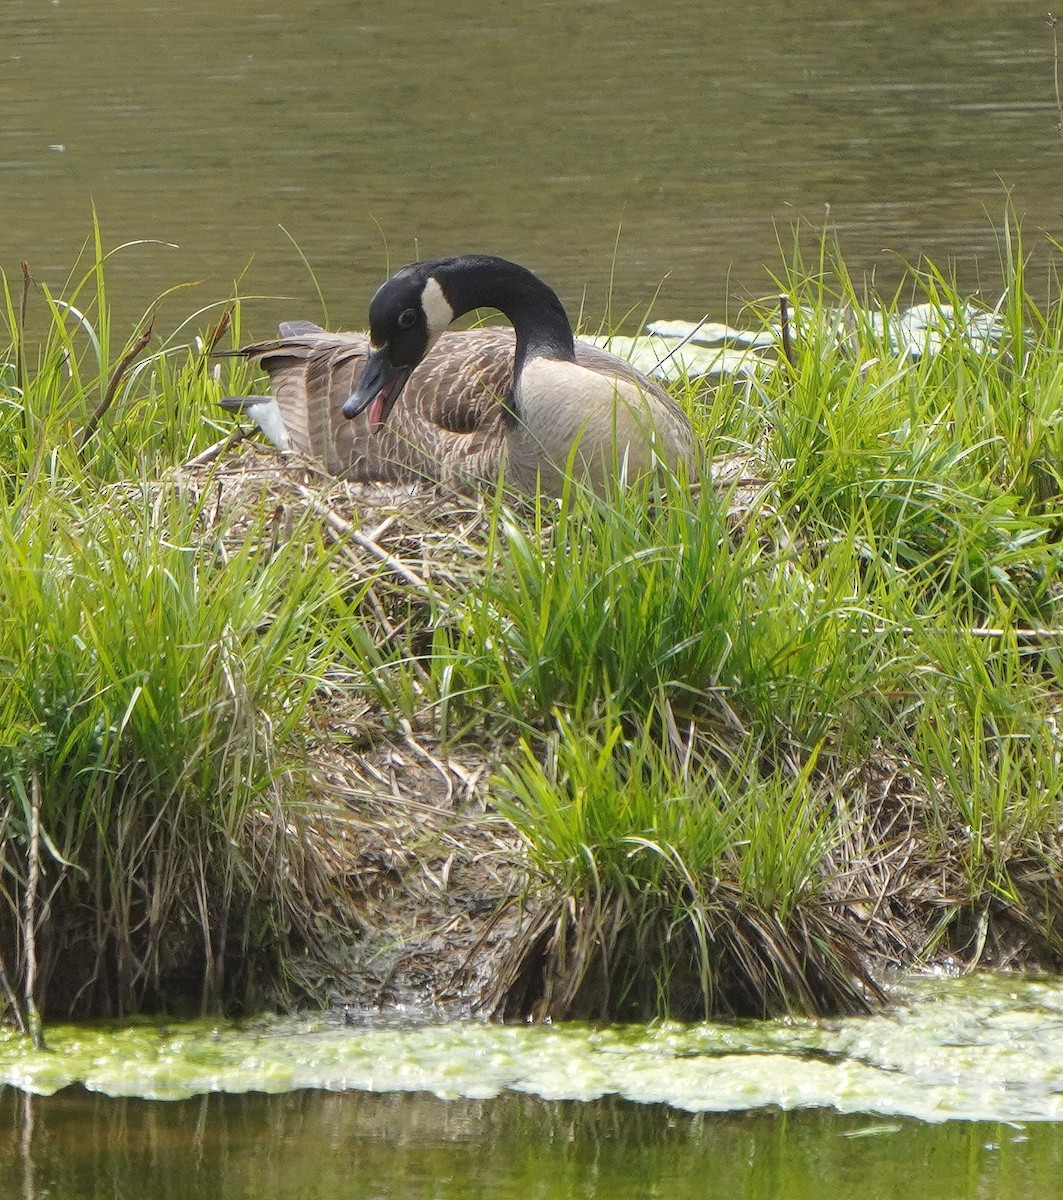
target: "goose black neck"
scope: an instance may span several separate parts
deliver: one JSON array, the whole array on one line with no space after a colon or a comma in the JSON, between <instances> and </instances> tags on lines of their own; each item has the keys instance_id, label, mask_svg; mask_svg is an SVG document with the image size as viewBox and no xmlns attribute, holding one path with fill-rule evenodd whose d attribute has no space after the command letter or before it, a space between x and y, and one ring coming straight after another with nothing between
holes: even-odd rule
<instances>
[{"instance_id":1,"label":"goose black neck","mask_svg":"<svg viewBox=\"0 0 1063 1200\"><path fill-rule=\"evenodd\" d=\"M551 288L529 270L507 260L493 256L467 255L441 261L432 271L457 317L476 308L496 308L512 322L516 337L515 373L518 377L527 359L540 356L568 362L575 361L575 347L571 325L559 298Z\"/></svg>"}]
</instances>

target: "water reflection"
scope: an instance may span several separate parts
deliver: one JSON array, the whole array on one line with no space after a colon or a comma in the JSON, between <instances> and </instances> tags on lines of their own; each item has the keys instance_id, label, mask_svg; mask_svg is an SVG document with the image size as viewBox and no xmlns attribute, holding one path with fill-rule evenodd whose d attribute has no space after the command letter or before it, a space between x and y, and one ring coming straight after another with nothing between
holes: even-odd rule
<instances>
[{"instance_id":1,"label":"water reflection","mask_svg":"<svg viewBox=\"0 0 1063 1200\"><path fill-rule=\"evenodd\" d=\"M999 1199L1054 1194L1063 1162L1063 1136L1058 1125L1016 1126L954 1123L937 1126L815 1113L683 1114L667 1108L604 1100L589 1105L509 1095L489 1101L442 1101L422 1095L304 1092L281 1095L209 1096L171 1103L105 1098L74 1087L44 1100L7 1089L0 1093L0 1194L30 1200L136 1196L142 1200L265 1197L275 1200L359 1200L364 1197L477 1199L670 1196L677 1200L708 1196L865 1197L940 1200L991 1195Z\"/></svg>"},{"instance_id":2,"label":"water reflection","mask_svg":"<svg viewBox=\"0 0 1063 1200\"><path fill-rule=\"evenodd\" d=\"M529 262L556 282L571 309L634 319L662 285L658 316L726 318L727 296L762 292L795 220L836 228L852 267L874 270L886 288L898 277L897 259L954 261L965 287L995 286L995 236L1009 188L1044 265L1050 254L1037 232L1061 233L1057 183L1063 158L1053 86L1051 37L1040 0L978 0L913 6L892 0L767 0L755 6L697 6L673 0L589 0L562 6L540 0L502 7L469 0L427 7L412 0L369 6L326 0L276 9L242 0L221 6L201 0L161 5L10 0L0 10L0 94L6 118L0 137L0 209L5 213L1 263L10 274L27 257L39 279L57 286L85 237L94 202L110 244L142 237L177 243L180 250L142 247L114 265L123 307L131 311L176 281L205 277L204 299L224 295L239 276L242 291L292 295L293 301L263 305L256 327L281 314L319 315L311 282L280 226L288 228L316 269L336 322L358 320L387 260L482 247ZM180 316L195 305L183 295L166 306Z\"/></svg>"}]
</instances>

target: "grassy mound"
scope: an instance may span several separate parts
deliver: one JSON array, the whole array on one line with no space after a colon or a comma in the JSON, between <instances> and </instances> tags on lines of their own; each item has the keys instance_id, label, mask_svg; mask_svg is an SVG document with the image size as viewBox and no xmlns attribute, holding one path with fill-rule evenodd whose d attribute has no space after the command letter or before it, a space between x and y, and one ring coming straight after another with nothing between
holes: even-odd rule
<instances>
[{"instance_id":1,"label":"grassy mound","mask_svg":"<svg viewBox=\"0 0 1063 1200\"><path fill-rule=\"evenodd\" d=\"M354 486L228 440L213 401L249 385L241 364L208 358L226 332L216 313L195 315L209 330L110 347L102 252L98 264L62 298L30 288L29 312L47 334L30 345L23 294L8 295L9 365L0 385L0 593L9 599L0 616L0 974L10 1014L122 1012L178 1005L249 1007L285 992L335 998L453 997L500 1016L625 1016L857 1011L877 1002L889 971L927 963L1061 966L1060 580L1062 319L1026 294L1017 247L995 312L963 300L931 269L874 312L837 265L788 273L792 350L748 380L678 389L711 458L731 466L697 487L661 480L602 501L575 487L557 503ZM921 345L896 338L900 310L918 301L939 317Z\"/></svg>"}]
</instances>

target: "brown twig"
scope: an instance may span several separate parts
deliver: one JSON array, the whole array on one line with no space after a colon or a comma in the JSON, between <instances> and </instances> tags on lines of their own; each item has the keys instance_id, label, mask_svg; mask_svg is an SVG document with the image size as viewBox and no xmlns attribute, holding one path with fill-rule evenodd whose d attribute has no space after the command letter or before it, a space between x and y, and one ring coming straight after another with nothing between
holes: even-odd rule
<instances>
[{"instance_id":1,"label":"brown twig","mask_svg":"<svg viewBox=\"0 0 1063 1200\"><path fill-rule=\"evenodd\" d=\"M146 328L140 332L126 350L111 374L104 397L87 424L80 440L79 451L83 451L87 443L94 435L103 417L111 406L121 381L137 357L149 342L153 331L154 315Z\"/></svg>"},{"instance_id":2,"label":"brown twig","mask_svg":"<svg viewBox=\"0 0 1063 1200\"><path fill-rule=\"evenodd\" d=\"M792 342L788 299L786 295L780 295L779 300L781 340L784 358L788 366L788 374L792 386L797 365L795 351Z\"/></svg>"},{"instance_id":3,"label":"brown twig","mask_svg":"<svg viewBox=\"0 0 1063 1200\"><path fill-rule=\"evenodd\" d=\"M425 580L377 543L364 535L353 525L320 500L308 489L297 483L297 490L316 512L323 517L329 526L337 532L347 537L385 564L390 570L401 577L421 594L429 599L434 599L434 594Z\"/></svg>"}]
</instances>

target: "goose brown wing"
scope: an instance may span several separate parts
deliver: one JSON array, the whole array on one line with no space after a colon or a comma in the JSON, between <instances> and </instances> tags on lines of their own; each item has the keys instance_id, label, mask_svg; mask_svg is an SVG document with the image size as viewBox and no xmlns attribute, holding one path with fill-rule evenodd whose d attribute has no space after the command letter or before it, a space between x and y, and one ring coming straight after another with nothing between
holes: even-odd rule
<instances>
[{"instance_id":1,"label":"goose brown wing","mask_svg":"<svg viewBox=\"0 0 1063 1200\"><path fill-rule=\"evenodd\" d=\"M244 356L258 361L270 377L271 387L294 450L321 459L330 472L357 480L450 479L461 475L496 475L504 450L506 412L503 401L511 399L515 339L510 328L489 328L445 333L413 373L388 422L371 436L364 415L350 421L342 416L342 406L353 390L363 368L369 344L362 333L328 333L302 321L281 328L292 334L243 348Z\"/></svg>"},{"instance_id":2,"label":"goose brown wing","mask_svg":"<svg viewBox=\"0 0 1063 1200\"><path fill-rule=\"evenodd\" d=\"M340 407L350 393L368 351L368 338L362 333L329 333L306 322L294 322L281 326L282 331L298 329L297 333L245 347L243 353L251 361L257 360L270 377L271 387L294 450L323 461L330 472L339 473L345 465L339 456L337 444L338 423L343 421Z\"/></svg>"},{"instance_id":3,"label":"goose brown wing","mask_svg":"<svg viewBox=\"0 0 1063 1200\"><path fill-rule=\"evenodd\" d=\"M412 374L387 423L370 435L364 414L353 420L344 419L341 409L359 379L370 344L365 334L353 332L328 333L307 321L282 324L280 337L245 347L241 354L260 363L270 377L272 391L294 450L322 461L330 472L355 480L405 481L416 479L453 482L461 478L492 478L497 474L504 455L511 422L515 336L511 327L489 327L444 333ZM603 374L630 380L660 404L679 441L689 442L689 425L678 407L661 387L621 359L601 349L577 342L576 362Z\"/></svg>"},{"instance_id":4,"label":"goose brown wing","mask_svg":"<svg viewBox=\"0 0 1063 1200\"><path fill-rule=\"evenodd\" d=\"M391 478L417 476L452 483L468 477L490 477L498 473L506 442L506 405L511 399L515 340L510 329L485 328L467 331L451 331L443 334L421 364L414 370L387 423L370 437L364 415L349 423L353 467L361 479L369 469L378 479L382 470ZM363 466L355 461L372 457Z\"/></svg>"}]
</instances>

